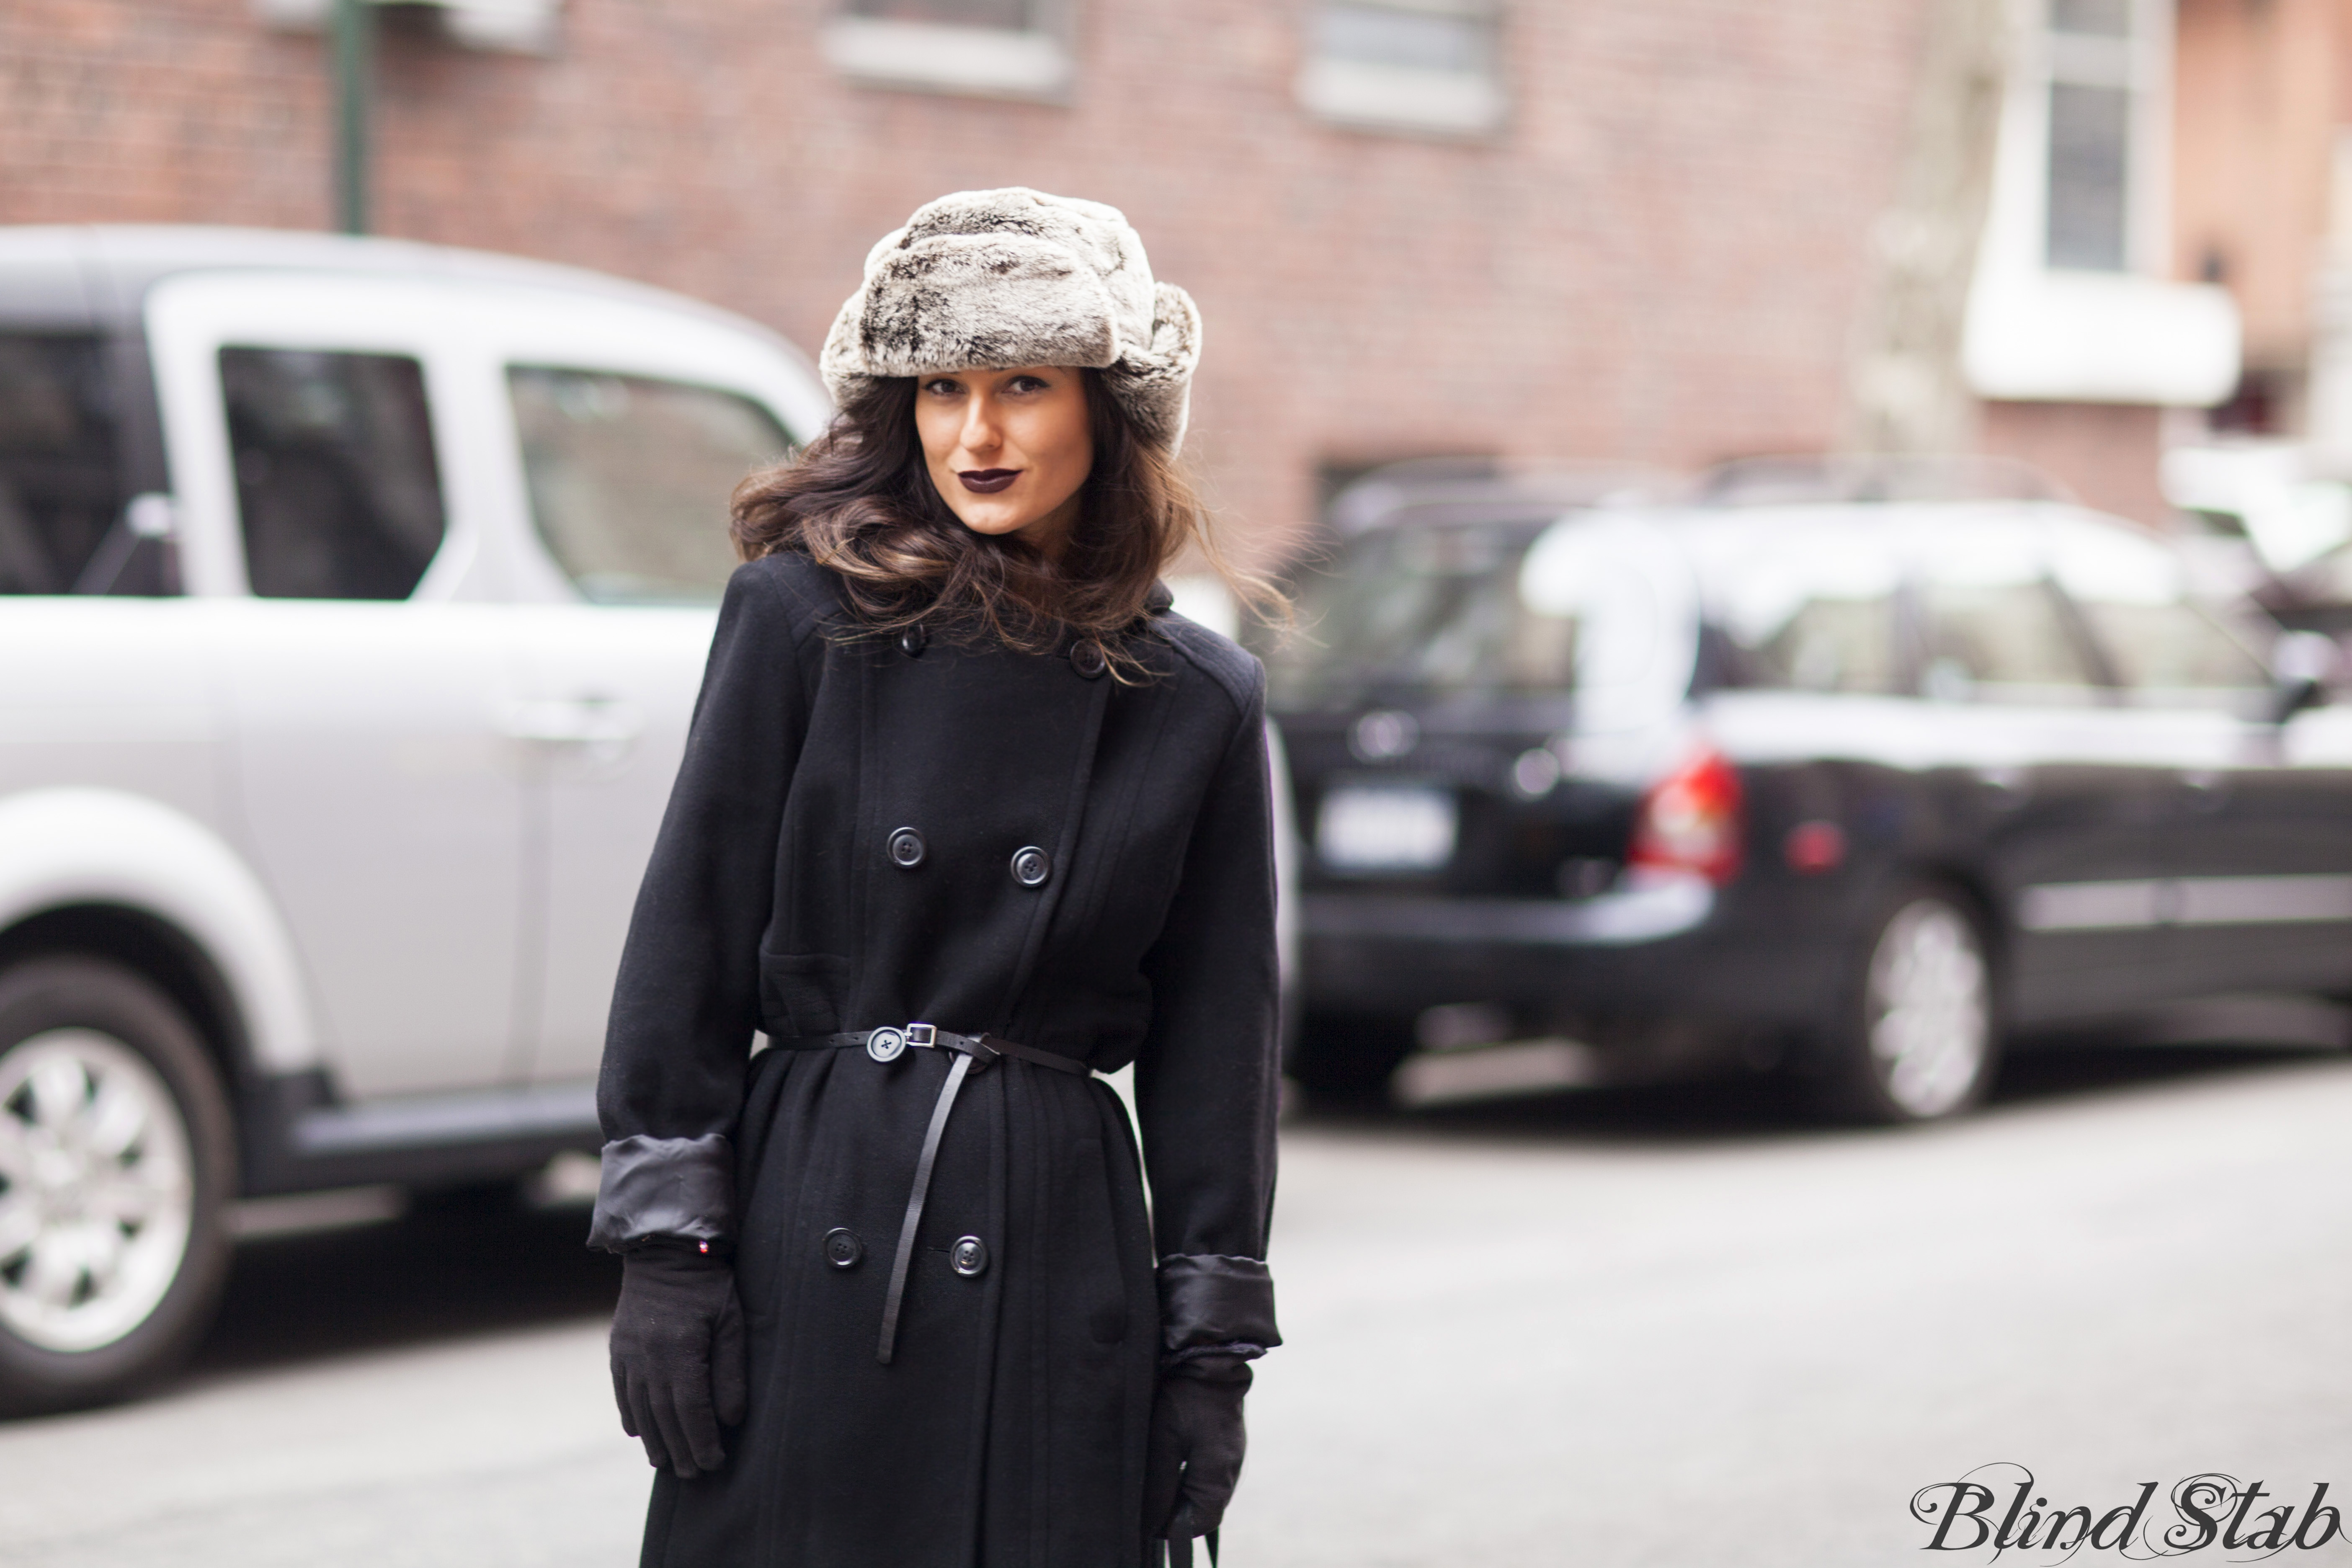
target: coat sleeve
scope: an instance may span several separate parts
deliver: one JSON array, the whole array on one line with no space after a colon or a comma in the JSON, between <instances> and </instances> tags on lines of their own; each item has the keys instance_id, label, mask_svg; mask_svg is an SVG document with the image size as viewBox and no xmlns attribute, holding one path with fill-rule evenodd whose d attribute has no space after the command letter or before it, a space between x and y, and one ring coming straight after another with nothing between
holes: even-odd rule
<instances>
[{"instance_id":1,"label":"coat sleeve","mask_svg":"<svg viewBox=\"0 0 2352 1568\"><path fill-rule=\"evenodd\" d=\"M658 1237L723 1244L734 1230L732 1132L740 1114L751 1043L759 1025L758 950L771 914L782 812L805 731L806 706L796 643L813 623L770 562L740 567L728 585L681 764L631 920L617 977L598 1083L598 1110L606 1142L589 1245L618 1251Z\"/></svg>"},{"instance_id":2,"label":"coat sleeve","mask_svg":"<svg viewBox=\"0 0 2352 1568\"><path fill-rule=\"evenodd\" d=\"M1152 987L1153 1017L1137 1065L1136 1093L1144 1152L1152 1189L1163 1351L1176 1359L1210 1350L1252 1355L1279 1342L1265 1252L1275 1182L1278 993L1270 784L1260 672L1195 819L1178 889L1143 969Z\"/></svg>"}]
</instances>

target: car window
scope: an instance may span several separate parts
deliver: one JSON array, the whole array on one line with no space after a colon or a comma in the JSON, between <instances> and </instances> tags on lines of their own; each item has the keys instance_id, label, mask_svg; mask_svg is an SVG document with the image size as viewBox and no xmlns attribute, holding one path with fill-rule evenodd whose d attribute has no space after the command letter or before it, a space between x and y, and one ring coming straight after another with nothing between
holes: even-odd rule
<instances>
[{"instance_id":1,"label":"car window","mask_svg":"<svg viewBox=\"0 0 2352 1568\"><path fill-rule=\"evenodd\" d=\"M729 497L746 474L785 456L793 443L768 411L735 393L646 377L558 368L515 366L507 373L535 522L551 552L585 598L605 604L716 604L737 561L727 528Z\"/></svg>"},{"instance_id":2,"label":"car window","mask_svg":"<svg viewBox=\"0 0 2352 1568\"><path fill-rule=\"evenodd\" d=\"M2237 693L2268 687L2269 675L2258 659L2199 607L2185 602L2146 604L2092 599L2080 602L2132 703L2141 706L2226 706Z\"/></svg>"},{"instance_id":3,"label":"car window","mask_svg":"<svg viewBox=\"0 0 2352 1568\"><path fill-rule=\"evenodd\" d=\"M70 593L125 502L118 462L116 413L98 338L88 335L0 333L0 595Z\"/></svg>"},{"instance_id":4,"label":"car window","mask_svg":"<svg viewBox=\"0 0 2352 1568\"><path fill-rule=\"evenodd\" d=\"M1926 696L1940 700L2044 706L2085 706L2101 700L2097 678L2049 574L2040 529L1982 524L1938 542L1922 565L1918 594L1923 647L1922 684Z\"/></svg>"},{"instance_id":5,"label":"car window","mask_svg":"<svg viewBox=\"0 0 2352 1568\"><path fill-rule=\"evenodd\" d=\"M2242 694L2269 686L2269 674L2260 660L2214 617L2188 599L2181 563L2161 545L2113 526L2070 521L2055 535L2053 559L2057 578L2083 613L2129 701L2137 707L2231 706Z\"/></svg>"},{"instance_id":6,"label":"car window","mask_svg":"<svg viewBox=\"0 0 2352 1568\"><path fill-rule=\"evenodd\" d=\"M1535 529L1517 523L1390 529L1361 535L1345 543L1326 569L1307 574L1299 590L1299 634L1269 658L1270 694L1276 705L1295 707L1344 701L1369 690L1393 689L1436 696L1468 692L1533 693L1566 691L1577 679L1579 617L1528 605L1519 590L1519 571Z\"/></svg>"},{"instance_id":7,"label":"car window","mask_svg":"<svg viewBox=\"0 0 2352 1568\"><path fill-rule=\"evenodd\" d=\"M1701 547L1718 618L1736 651L1731 680L1742 687L1850 693L1893 693L1899 684L1895 648L1895 592L1899 574L1888 553L1851 538L1796 534L1777 540L1739 539Z\"/></svg>"},{"instance_id":8,"label":"car window","mask_svg":"<svg viewBox=\"0 0 2352 1568\"><path fill-rule=\"evenodd\" d=\"M443 539L446 518L422 366L415 358L396 354L227 347L219 355L248 580L254 595L274 598L399 601L413 595Z\"/></svg>"}]
</instances>

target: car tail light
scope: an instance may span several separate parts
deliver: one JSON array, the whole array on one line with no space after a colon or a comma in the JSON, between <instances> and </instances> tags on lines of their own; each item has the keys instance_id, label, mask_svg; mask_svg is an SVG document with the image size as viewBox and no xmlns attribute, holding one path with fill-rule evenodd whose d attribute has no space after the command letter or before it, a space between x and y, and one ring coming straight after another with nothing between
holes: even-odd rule
<instances>
[{"instance_id":1,"label":"car tail light","mask_svg":"<svg viewBox=\"0 0 2352 1568\"><path fill-rule=\"evenodd\" d=\"M1627 860L1629 868L1696 872L1718 887L1728 884L1738 873L1741 860L1743 825L1742 790L1737 771L1717 752L1702 748L1646 793L1637 815Z\"/></svg>"}]
</instances>

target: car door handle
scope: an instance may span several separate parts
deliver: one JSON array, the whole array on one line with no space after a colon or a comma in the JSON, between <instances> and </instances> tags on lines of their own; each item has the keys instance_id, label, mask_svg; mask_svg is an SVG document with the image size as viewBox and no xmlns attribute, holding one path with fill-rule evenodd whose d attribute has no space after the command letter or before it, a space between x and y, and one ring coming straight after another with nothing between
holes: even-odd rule
<instances>
[{"instance_id":1,"label":"car door handle","mask_svg":"<svg viewBox=\"0 0 2352 1568\"><path fill-rule=\"evenodd\" d=\"M642 728L638 715L630 705L606 699L590 698L565 700L545 700L517 702L509 707L500 728L511 739L551 744L618 744L635 740Z\"/></svg>"}]
</instances>

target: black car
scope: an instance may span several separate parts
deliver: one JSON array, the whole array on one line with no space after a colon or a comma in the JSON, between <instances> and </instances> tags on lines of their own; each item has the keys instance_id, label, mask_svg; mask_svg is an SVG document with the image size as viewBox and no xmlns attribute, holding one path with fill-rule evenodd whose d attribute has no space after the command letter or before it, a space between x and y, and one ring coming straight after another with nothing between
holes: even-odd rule
<instances>
[{"instance_id":1,"label":"black car","mask_svg":"<svg viewBox=\"0 0 2352 1568\"><path fill-rule=\"evenodd\" d=\"M1986 1093L2001 1046L2088 1030L2184 1028L2182 1007L2222 998L2336 998L2352 994L2352 709L2330 706L2316 680L2273 679L2262 635L2197 600L2177 555L2143 528L2051 499L1804 500L1729 484L1696 504L1545 507L1498 483L1359 505L1331 563L1305 590L1306 636L1273 659L1273 702L1289 746L1303 837L1302 967L1307 1015L1291 1066L1311 1090L1359 1091L1417 1074L1471 1083L1514 1054L1559 1082L1640 1080L1742 1067L1798 1073L1852 1114L1920 1121L1962 1112ZM2329 1029L2335 1011L2291 1002Z\"/></svg>"}]
</instances>

